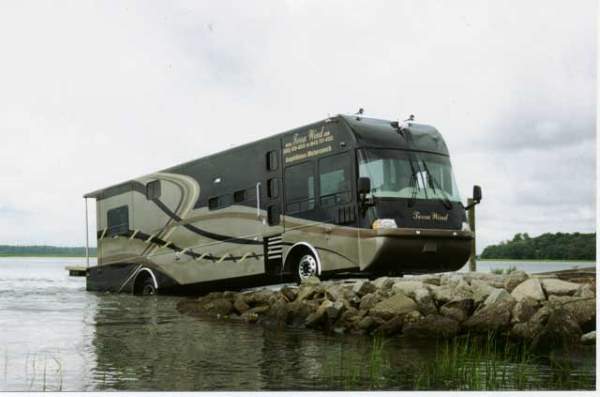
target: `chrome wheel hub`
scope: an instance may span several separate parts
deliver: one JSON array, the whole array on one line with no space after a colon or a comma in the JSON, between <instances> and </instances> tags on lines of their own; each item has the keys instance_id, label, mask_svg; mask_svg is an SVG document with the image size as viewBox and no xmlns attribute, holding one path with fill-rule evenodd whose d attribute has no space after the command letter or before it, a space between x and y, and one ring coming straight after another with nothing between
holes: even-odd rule
<instances>
[{"instance_id":1,"label":"chrome wheel hub","mask_svg":"<svg viewBox=\"0 0 600 397\"><path fill-rule=\"evenodd\" d=\"M298 271L300 279L302 280L317 274L317 264L315 258L311 255L306 254L300 259Z\"/></svg>"}]
</instances>

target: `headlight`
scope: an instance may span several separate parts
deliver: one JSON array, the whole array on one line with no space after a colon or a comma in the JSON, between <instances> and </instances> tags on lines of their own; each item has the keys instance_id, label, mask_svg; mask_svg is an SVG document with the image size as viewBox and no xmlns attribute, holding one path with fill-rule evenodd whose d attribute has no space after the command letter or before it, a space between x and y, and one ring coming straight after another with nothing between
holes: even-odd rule
<instances>
[{"instance_id":1,"label":"headlight","mask_svg":"<svg viewBox=\"0 0 600 397\"><path fill-rule=\"evenodd\" d=\"M397 228L397 225L394 219L378 219L374 221L372 225L372 229L382 229Z\"/></svg>"},{"instance_id":2,"label":"headlight","mask_svg":"<svg viewBox=\"0 0 600 397\"><path fill-rule=\"evenodd\" d=\"M466 232L472 231L471 230L469 224L470 223L464 222L462 222L462 226L461 231Z\"/></svg>"}]
</instances>

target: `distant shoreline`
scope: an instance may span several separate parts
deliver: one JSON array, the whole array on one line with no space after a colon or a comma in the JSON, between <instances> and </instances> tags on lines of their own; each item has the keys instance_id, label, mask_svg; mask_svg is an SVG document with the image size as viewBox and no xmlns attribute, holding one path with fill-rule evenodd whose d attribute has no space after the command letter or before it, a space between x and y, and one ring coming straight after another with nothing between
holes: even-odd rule
<instances>
[{"instance_id":1,"label":"distant shoreline","mask_svg":"<svg viewBox=\"0 0 600 397\"><path fill-rule=\"evenodd\" d=\"M25 253L21 254L0 254L0 258L14 258L14 257L18 258L22 257L35 258L86 258L86 256L77 254L77 255L52 254L28 254ZM89 258L96 258L96 255L90 255Z\"/></svg>"}]
</instances>

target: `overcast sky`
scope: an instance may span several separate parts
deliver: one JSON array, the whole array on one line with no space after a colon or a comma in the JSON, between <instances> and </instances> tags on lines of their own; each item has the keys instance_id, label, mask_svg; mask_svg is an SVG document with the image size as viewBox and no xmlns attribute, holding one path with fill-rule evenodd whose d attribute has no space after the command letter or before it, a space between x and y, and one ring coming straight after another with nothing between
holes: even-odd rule
<instances>
[{"instance_id":1,"label":"overcast sky","mask_svg":"<svg viewBox=\"0 0 600 397\"><path fill-rule=\"evenodd\" d=\"M0 243L81 245L85 242L83 193L340 113L352 113L362 106L368 116L396 119L415 114L418 122L435 125L446 138L463 199L470 195L473 183L482 185L484 198L477 210L479 249L519 233L595 231L596 145L597 13L595 1L405 1L146 1L78 2L2 1L0 9Z\"/></svg>"}]
</instances>

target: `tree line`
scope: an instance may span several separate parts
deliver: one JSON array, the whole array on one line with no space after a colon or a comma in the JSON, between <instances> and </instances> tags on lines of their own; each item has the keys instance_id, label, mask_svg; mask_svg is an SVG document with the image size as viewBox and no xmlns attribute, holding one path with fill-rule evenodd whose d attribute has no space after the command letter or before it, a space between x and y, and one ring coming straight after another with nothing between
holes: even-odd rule
<instances>
[{"instance_id":1,"label":"tree line","mask_svg":"<svg viewBox=\"0 0 600 397\"><path fill-rule=\"evenodd\" d=\"M485 248L480 257L483 259L538 259L561 260L596 260L596 233L575 233L546 233L536 237L531 237L526 233L518 233L509 241L504 241L496 245L491 245Z\"/></svg>"},{"instance_id":2,"label":"tree line","mask_svg":"<svg viewBox=\"0 0 600 397\"><path fill-rule=\"evenodd\" d=\"M67 257L81 257L85 256L85 247L62 247L42 245L22 246L0 245L0 256L44 256ZM90 247L89 253L91 257L96 255L96 247Z\"/></svg>"}]
</instances>

